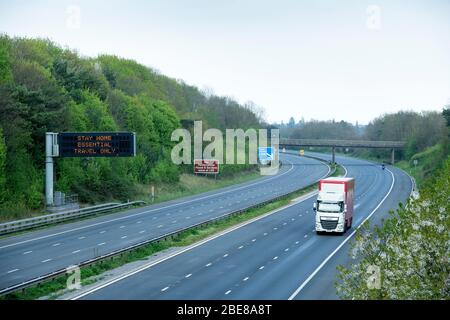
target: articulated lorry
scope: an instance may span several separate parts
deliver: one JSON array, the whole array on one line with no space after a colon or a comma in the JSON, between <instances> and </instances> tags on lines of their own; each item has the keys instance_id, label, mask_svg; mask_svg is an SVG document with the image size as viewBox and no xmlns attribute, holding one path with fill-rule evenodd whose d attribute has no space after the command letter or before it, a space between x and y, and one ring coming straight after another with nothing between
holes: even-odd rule
<instances>
[{"instance_id":1,"label":"articulated lorry","mask_svg":"<svg viewBox=\"0 0 450 320\"><path fill-rule=\"evenodd\" d=\"M315 229L318 234L329 232L337 232L344 234L349 227L350 229L352 225L353 213L354 191L355 183L354 178L330 177L319 181L319 191L316 203L314 203L313 209L316 213L315 218Z\"/></svg>"}]
</instances>

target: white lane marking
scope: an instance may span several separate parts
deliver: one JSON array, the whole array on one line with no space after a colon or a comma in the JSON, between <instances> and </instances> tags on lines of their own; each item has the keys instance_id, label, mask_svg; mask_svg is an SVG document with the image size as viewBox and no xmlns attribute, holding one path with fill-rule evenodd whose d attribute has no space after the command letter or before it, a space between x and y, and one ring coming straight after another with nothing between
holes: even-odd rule
<instances>
[{"instance_id":1,"label":"white lane marking","mask_svg":"<svg viewBox=\"0 0 450 320\"><path fill-rule=\"evenodd\" d=\"M273 230L277 230L279 228L275 227L274 226Z\"/></svg>"},{"instance_id":2,"label":"white lane marking","mask_svg":"<svg viewBox=\"0 0 450 320\"><path fill-rule=\"evenodd\" d=\"M242 280L245 281L246 281L250 278L248 277L246 277Z\"/></svg>"},{"instance_id":3,"label":"white lane marking","mask_svg":"<svg viewBox=\"0 0 450 320\"><path fill-rule=\"evenodd\" d=\"M225 292L225 295L229 295L227 294L231 293L231 290L227 290L229 291Z\"/></svg>"},{"instance_id":4,"label":"white lane marking","mask_svg":"<svg viewBox=\"0 0 450 320\"><path fill-rule=\"evenodd\" d=\"M13 269L7 272L8 274L11 273L18 271L20 269Z\"/></svg>"},{"instance_id":5,"label":"white lane marking","mask_svg":"<svg viewBox=\"0 0 450 320\"><path fill-rule=\"evenodd\" d=\"M80 252L82 250L76 250L71 253L74 254Z\"/></svg>"},{"instance_id":6,"label":"white lane marking","mask_svg":"<svg viewBox=\"0 0 450 320\"><path fill-rule=\"evenodd\" d=\"M242 223L236 226L230 228L224 231L199 242L188 247L173 254L167 256L157 261L144 265L139 268L103 284L93 288L81 294L70 299L71 300L77 300L92 293L102 289L124 279L134 275L163 262L174 257L184 253L213 240L250 224L265 218L285 209L303 202L311 198L317 194L317 192L313 192L308 195L300 202L291 204L278 209L272 211L265 214ZM328 165L328 171L325 176L332 170ZM212 263L208 263L206 266L208 267L212 265ZM259 269L261 270L265 267L263 266Z\"/></svg>"},{"instance_id":7,"label":"white lane marking","mask_svg":"<svg viewBox=\"0 0 450 320\"><path fill-rule=\"evenodd\" d=\"M278 256L275 256L273 259L273 260L277 260L278 258Z\"/></svg>"},{"instance_id":8,"label":"white lane marking","mask_svg":"<svg viewBox=\"0 0 450 320\"><path fill-rule=\"evenodd\" d=\"M264 266L260 266L262 267L259 267L259 271L260 270L264 269Z\"/></svg>"},{"instance_id":9,"label":"white lane marking","mask_svg":"<svg viewBox=\"0 0 450 320\"><path fill-rule=\"evenodd\" d=\"M192 276L191 272L190 274L188 274L184 277L187 278L188 278Z\"/></svg>"},{"instance_id":10,"label":"white lane marking","mask_svg":"<svg viewBox=\"0 0 450 320\"><path fill-rule=\"evenodd\" d=\"M143 223L142 222L142 221L138 221L137 224ZM168 215L170 215L169 213Z\"/></svg>"},{"instance_id":11,"label":"white lane marking","mask_svg":"<svg viewBox=\"0 0 450 320\"><path fill-rule=\"evenodd\" d=\"M2 246L0 248L1 249L26 243L47 238L55 236L88 228L104 224L122 220L141 215L156 211L163 210L169 208L174 207L201 200L213 197L247 188L255 185L262 184L266 184L268 181L279 178L287 174L294 169L294 165L290 160L286 160L291 166L287 171L283 173L261 181L259 181L236 188L229 190L194 199L174 204L137 213L109 220L96 223L89 225L71 229L56 233L43 236L14 243ZM327 165L329 170L325 176L331 171L331 167ZM178 212L182 212L181 208ZM212 200L210 203L214 203ZM156 220L156 217L152 218Z\"/></svg>"},{"instance_id":12,"label":"white lane marking","mask_svg":"<svg viewBox=\"0 0 450 320\"><path fill-rule=\"evenodd\" d=\"M50 261L53 259L46 259L40 262L45 263Z\"/></svg>"},{"instance_id":13,"label":"white lane marking","mask_svg":"<svg viewBox=\"0 0 450 320\"><path fill-rule=\"evenodd\" d=\"M124 239L128 237L125 235L126 236L122 236L121 239Z\"/></svg>"},{"instance_id":14,"label":"white lane marking","mask_svg":"<svg viewBox=\"0 0 450 320\"><path fill-rule=\"evenodd\" d=\"M56 243L51 246L55 247L61 245L59 244L61 243Z\"/></svg>"},{"instance_id":15,"label":"white lane marking","mask_svg":"<svg viewBox=\"0 0 450 320\"><path fill-rule=\"evenodd\" d=\"M174 220L173 222L172 220L172 223L176 223L177 221L178 220Z\"/></svg>"},{"instance_id":16,"label":"white lane marking","mask_svg":"<svg viewBox=\"0 0 450 320\"><path fill-rule=\"evenodd\" d=\"M107 244L104 242L100 243L97 245L100 246Z\"/></svg>"},{"instance_id":17,"label":"white lane marking","mask_svg":"<svg viewBox=\"0 0 450 320\"><path fill-rule=\"evenodd\" d=\"M122 225L121 227L120 225L120 229L121 229L126 227Z\"/></svg>"},{"instance_id":18,"label":"white lane marking","mask_svg":"<svg viewBox=\"0 0 450 320\"><path fill-rule=\"evenodd\" d=\"M33 252L31 251L27 251L23 253L25 255Z\"/></svg>"},{"instance_id":19,"label":"white lane marking","mask_svg":"<svg viewBox=\"0 0 450 320\"><path fill-rule=\"evenodd\" d=\"M255 242L256 240L257 239L252 239L252 242Z\"/></svg>"},{"instance_id":20,"label":"white lane marking","mask_svg":"<svg viewBox=\"0 0 450 320\"><path fill-rule=\"evenodd\" d=\"M56 233L43 236L14 243L2 246L0 248L1 249L22 244L55 236L84 229L104 224L127 219L137 216L146 214L152 212L167 209L173 207L178 206L197 201L217 196L228 193L237 191L251 186L260 184L264 184L271 180L282 177L287 174L294 169L294 165L290 160L285 160L291 164L290 169L283 173L264 180L260 181L237 188L194 199L183 202L177 203L163 207L153 209L113 219L96 223L89 225L71 229ZM328 173L332 170L328 165L329 169ZM181 208L178 212L182 212ZM156 217L152 218L156 220Z\"/></svg>"},{"instance_id":21,"label":"white lane marking","mask_svg":"<svg viewBox=\"0 0 450 320\"><path fill-rule=\"evenodd\" d=\"M80 240L87 238L84 236L82 236L77 238Z\"/></svg>"},{"instance_id":22,"label":"white lane marking","mask_svg":"<svg viewBox=\"0 0 450 320\"><path fill-rule=\"evenodd\" d=\"M262 235L267 236L268 233L265 233Z\"/></svg>"},{"instance_id":23,"label":"white lane marking","mask_svg":"<svg viewBox=\"0 0 450 320\"><path fill-rule=\"evenodd\" d=\"M188 216L187 215L186 219L190 219L192 217Z\"/></svg>"},{"instance_id":24,"label":"white lane marking","mask_svg":"<svg viewBox=\"0 0 450 320\"><path fill-rule=\"evenodd\" d=\"M292 218L291 221L295 221L295 218Z\"/></svg>"},{"instance_id":25,"label":"white lane marking","mask_svg":"<svg viewBox=\"0 0 450 320\"><path fill-rule=\"evenodd\" d=\"M243 247L243 245L242 245L238 247L238 249L242 249Z\"/></svg>"},{"instance_id":26,"label":"white lane marking","mask_svg":"<svg viewBox=\"0 0 450 320\"><path fill-rule=\"evenodd\" d=\"M102 234L106 232L105 230L101 231L98 233Z\"/></svg>"},{"instance_id":27,"label":"white lane marking","mask_svg":"<svg viewBox=\"0 0 450 320\"><path fill-rule=\"evenodd\" d=\"M158 217L153 217L152 220L156 220L157 218Z\"/></svg>"},{"instance_id":28,"label":"white lane marking","mask_svg":"<svg viewBox=\"0 0 450 320\"><path fill-rule=\"evenodd\" d=\"M160 228L164 226L163 225L160 225L156 228Z\"/></svg>"},{"instance_id":29,"label":"white lane marking","mask_svg":"<svg viewBox=\"0 0 450 320\"><path fill-rule=\"evenodd\" d=\"M138 232L141 234L145 232L145 230L144 230Z\"/></svg>"},{"instance_id":30,"label":"white lane marking","mask_svg":"<svg viewBox=\"0 0 450 320\"><path fill-rule=\"evenodd\" d=\"M310 275L291 295L287 300L293 300L300 292L311 280L323 267L355 234L361 227L378 209L385 201L392 191L393 187L395 183L395 178L393 172L387 169L390 173L392 177L392 182L389 190L385 196L367 217L363 221L363 222L359 224L347 238L343 240L335 250L322 261L322 262ZM345 166L344 167L345 170Z\"/></svg>"},{"instance_id":31,"label":"white lane marking","mask_svg":"<svg viewBox=\"0 0 450 320\"><path fill-rule=\"evenodd\" d=\"M284 250L285 252L289 251L289 248L287 248Z\"/></svg>"},{"instance_id":32,"label":"white lane marking","mask_svg":"<svg viewBox=\"0 0 450 320\"><path fill-rule=\"evenodd\" d=\"M306 234L305 233L304 238L307 238L308 235Z\"/></svg>"},{"instance_id":33,"label":"white lane marking","mask_svg":"<svg viewBox=\"0 0 450 320\"><path fill-rule=\"evenodd\" d=\"M284 221L283 225L287 225L286 221L285 223Z\"/></svg>"},{"instance_id":34,"label":"white lane marking","mask_svg":"<svg viewBox=\"0 0 450 320\"><path fill-rule=\"evenodd\" d=\"M161 292L163 292L169 289L168 285L167 287L166 287L162 289L161 288Z\"/></svg>"},{"instance_id":35,"label":"white lane marking","mask_svg":"<svg viewBox=\"0 0 450 320\"><path fill-rule=\"evenodd\" d=\"M223 255L224 258L228 257L228 254L227 253Z\"/></svg>"},{"instance_id":36,"label":"white lane marking","mask_svg":"<svg viewBox=\"0 0 450 320\"><path fill-rule=\"evenodd\" d=\"M360 203L359 203L355 205L354 208L355 209L359 207L360 205Z\"/></svg>"},{"instance_id":37,"label":"white lane marking","mask_svg":"<svg viewBox=\"0 0 450 320\"><path fill-rule=\"evenodd\" d=\"M299 241L296 241L295 244L299 244Z\"/></svg>"}]
</instances>

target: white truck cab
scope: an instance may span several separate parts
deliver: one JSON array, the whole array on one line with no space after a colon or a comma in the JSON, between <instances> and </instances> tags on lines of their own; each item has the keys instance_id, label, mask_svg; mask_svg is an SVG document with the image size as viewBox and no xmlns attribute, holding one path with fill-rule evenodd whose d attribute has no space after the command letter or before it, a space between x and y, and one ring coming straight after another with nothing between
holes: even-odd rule
<instances>
[{"instance_id":1,"label":"white truck cab","mask_svg":"<svg viewBox=\"0 0 450 320\"><path fill-rule=\"evenodd\" d=\"M330 177L319 181L319 191L316 202L314 204L313 209L316 213L315 218L315 229L318 234L326 232L334 232L345 233L347 229L352 225L353 211L354 178L340 178Z\"/></svg>"}]
</instances>

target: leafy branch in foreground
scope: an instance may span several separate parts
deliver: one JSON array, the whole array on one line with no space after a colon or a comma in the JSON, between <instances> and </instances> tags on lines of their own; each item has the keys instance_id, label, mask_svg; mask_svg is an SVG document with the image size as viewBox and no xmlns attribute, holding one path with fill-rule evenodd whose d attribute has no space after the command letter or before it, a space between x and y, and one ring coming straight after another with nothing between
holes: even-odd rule
<instances>
[{"instance_id":1,"label":"leafy branch in foreground","mask_svg":"<svg viewBox=\"0 0 450 320\"><path fill-rule=\"evenodd\" d=\"M339 266L338 280L335 284L339 298L347 299L450 299L450 254L449 249L450 239L449 235L450 225L449 213L450 205L450 158L448 158L437 175L426 183L419 199L410 199L405 207L401 205L395 212L390 212L391 217L383 222L381 226L372 228L366 223L358 232L350 252L353 262L349 267Z\"/></svg>"}]
</instances>

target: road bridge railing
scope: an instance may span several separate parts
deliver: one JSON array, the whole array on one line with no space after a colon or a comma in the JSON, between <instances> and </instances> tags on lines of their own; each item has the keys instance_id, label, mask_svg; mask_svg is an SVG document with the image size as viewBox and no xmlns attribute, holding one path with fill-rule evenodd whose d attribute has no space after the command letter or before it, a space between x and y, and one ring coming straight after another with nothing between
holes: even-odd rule
<instances>
[{"instance_id":1,"label":"road bridge railing","mask_svg":"<svg viewBox=\"0 0 450 320\"><path fill-rule=\"evenodd\" d=\"M66 221L86 216L97 214L138 204L145 204L145 201L131 201L133 202L119 203L109 203L92 206L56 213L43 215L31 218L23 219L0 224L0 235L6 234L52 224Z\"/></svg>"}]
</instances>

